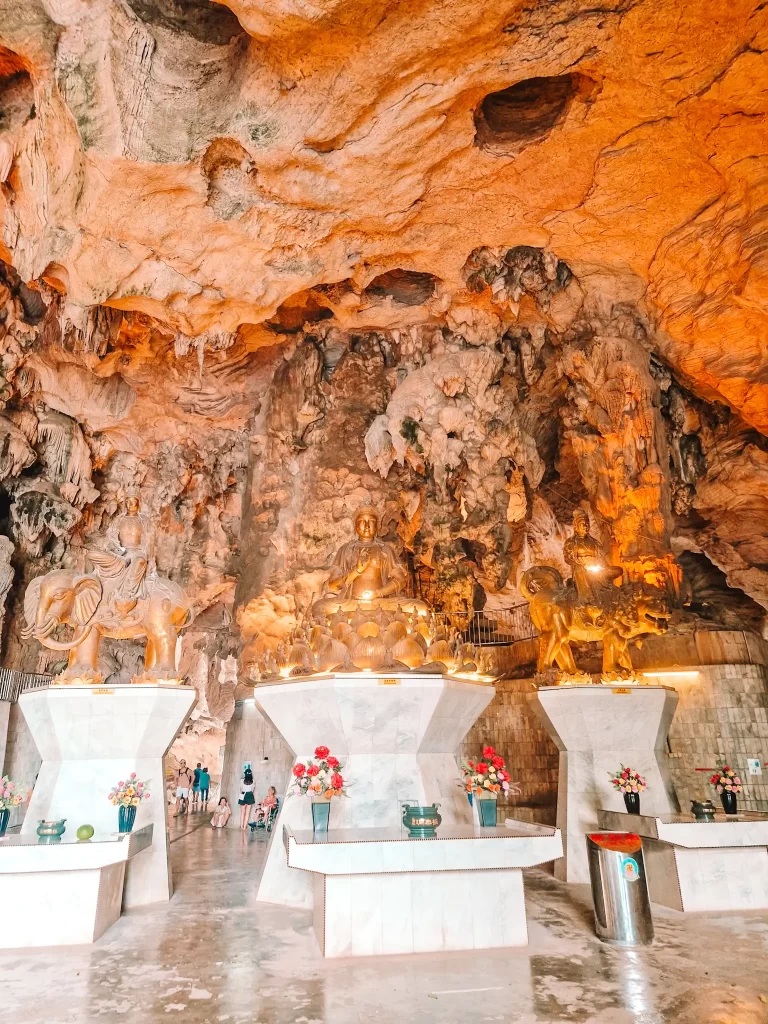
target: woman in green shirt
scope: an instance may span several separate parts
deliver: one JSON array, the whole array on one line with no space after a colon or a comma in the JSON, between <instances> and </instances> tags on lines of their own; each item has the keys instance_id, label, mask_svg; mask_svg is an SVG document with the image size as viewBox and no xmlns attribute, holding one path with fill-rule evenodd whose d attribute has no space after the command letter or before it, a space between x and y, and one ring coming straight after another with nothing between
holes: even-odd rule
<instances>
[{"instance_id":1,"label":"woman in green shirt","mask_svg":"<svg viewBox=\"0 0 768 1024\"><path fill-rule=\"evenodd\" d=\"M206 766L200 771L199 780L201 807L202 811L207 811L207 804L209 797L210 775Z\"/></svg>"}]
</instances>

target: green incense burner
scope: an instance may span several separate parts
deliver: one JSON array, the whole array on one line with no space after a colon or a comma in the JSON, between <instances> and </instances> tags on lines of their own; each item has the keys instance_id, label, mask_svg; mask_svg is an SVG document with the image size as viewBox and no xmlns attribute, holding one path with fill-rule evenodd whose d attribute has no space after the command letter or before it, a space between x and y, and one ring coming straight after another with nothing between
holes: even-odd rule
<instances>
[{"instance_id":1,"label":"green incense burner","mask_svg":"<svg viewBox=\"0 0 768 1024\"><path fill-rule=\"evenodd\" d=\"M65 825L66 819L56 820L40 820L36 831L38 836L42 840L59 840L65 831Z\"/></svg>"},{"instance_id":2,"label":"green incense burner","mask_svg":"<svg viewBox=\"0 0 768 1024\"><path fill-rule=\"evenodd\" d=\"M408 830L409 837L420 838L426 838L435 837L437 828L443 820L438 812L439 804L425 805L415 805L403 804L403 824Z\"/></svg>"}]
</instances>

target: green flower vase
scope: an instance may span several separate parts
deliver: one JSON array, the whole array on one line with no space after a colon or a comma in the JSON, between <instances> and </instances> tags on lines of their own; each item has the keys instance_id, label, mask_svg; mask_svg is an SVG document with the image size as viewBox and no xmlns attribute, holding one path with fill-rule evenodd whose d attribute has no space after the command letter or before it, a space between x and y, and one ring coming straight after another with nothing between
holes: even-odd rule
<instances>
[{"instance_id":1,"label":"green flower vase","mask_svg":"<svg viewBox=\"0 0 768 1024\"><path fill-rule=\"evenodd\" d=\"M497 799L494 797L478 797L477 803L479 822L482 827L491 827L495 828L497 824Z\"/></svg>"},{"instance_id":2,"label":"green flower vase","mask_svg":"<svg viewBox=\"0 0 768 1024\"><path fill-rule=\"evenodd\" d=\"M312 801L312 809L313 831L317 833L327 833L329 826L330 801L325 799Z\"/></svg>"}]
</instances>

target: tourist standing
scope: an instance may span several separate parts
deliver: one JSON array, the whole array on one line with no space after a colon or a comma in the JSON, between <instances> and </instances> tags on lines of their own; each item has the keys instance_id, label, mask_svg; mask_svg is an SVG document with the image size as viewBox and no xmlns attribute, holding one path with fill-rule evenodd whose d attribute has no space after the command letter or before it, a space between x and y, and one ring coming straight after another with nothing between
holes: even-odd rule
<instances>
[{"instance_id":1,"label":"tourist standing","mask_svg":"<svg viewBox=\"0 0 768 1024\"><path fill-rule=\"evenodd\" d=\"M182 759L177 774L176 803L176 812L174 818L183 813L187 813L189 809L189 795L193 780L193 775L186 765L186 761Z\"/></svg>"},{"instance_id":2,"label":"tourist standing","mask_svg":"<svg viewBox=\"0 0 768 1024\"><path fill-rule=\"evenodd\" d=\"M199 777L199 786L201 806L202 811L206 812L209 797L210 777L207 767L204 767L201 771Z\"/></svg>"},{"instance_id":3,"label":"tourist standing","mask_svg":"<svg viewBox=\"0 0 768 1024\"><path fill-rule=\"evenodd\" d=\"M226 826L232 811L225 796L221 797L211 820L211 824L213 828L222 828Z\"/></svg>"},{"instance_id":4,"label":"tourist standing","mask_svg":"<svg viewBox=\"0 0 768 1024\"><path fill-rule=\"evenodd\" d=\"M242 831L246 830L249 821L252 808L255 804L253 775L250 768L246 768L244 772L243 778L240 789L240 796L238 802L241 808L240 825Z\"/></svg>"},{"instance_id":5,"label":"tourist standing","mask_svg":"<svg viewBox=\"0 0 768 1024\"><path fill-rule=\"evenodd\" d=\"M201 764L199 761L193 773L192 796L192 810L194 811L198 809L198 805L200 793L200 784Z\"/></svg>"}]
</instances>

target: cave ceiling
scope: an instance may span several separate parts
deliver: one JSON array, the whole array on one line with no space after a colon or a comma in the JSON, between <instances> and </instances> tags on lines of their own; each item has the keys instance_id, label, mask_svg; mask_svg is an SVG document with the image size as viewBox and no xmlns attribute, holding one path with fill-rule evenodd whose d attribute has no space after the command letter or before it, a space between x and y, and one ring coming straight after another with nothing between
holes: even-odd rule
<instances>
[{"instance_id":1,"label":"cave ceiling","mask_svg":"<svg viewBox=\"0 0 768 1024\"><path fill-rule=\"evenodd\" d=\"M690 0L423 1L295 0L0 0L0 257L3 261L3 506L23 576L30 561L76 559L87 534L104 529L127 486L138 486L164 533L158 558L212 601L225 591L252 605L259 627L311 597L360 500L376 500L399 511L391 523L417 563L433 570L450 547L454 578L462 557L487 593L512 591L516 565L531 547L552 561L573 507L586 502L625 554L630 521L686 560L702 594L736 588L752 610L768 606L768 10L756 0L734 0L726 7ZM600 489L619 445L625 480L608 498Z\"/></svg>"}]
</instances>

